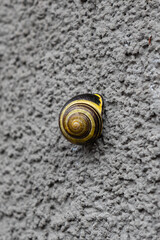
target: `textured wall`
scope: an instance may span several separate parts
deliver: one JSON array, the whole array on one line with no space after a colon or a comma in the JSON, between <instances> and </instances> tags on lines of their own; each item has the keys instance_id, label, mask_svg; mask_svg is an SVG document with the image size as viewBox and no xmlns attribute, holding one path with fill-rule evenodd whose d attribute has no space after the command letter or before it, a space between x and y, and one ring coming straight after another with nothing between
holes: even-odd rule
<instances>
[{"instance_id":1,"label":"textured wall","mask_svg":"<svg viewBox=\"0 0 160 240\"><path fill-rule=\"evenodd\" d=\"M160 232L160 62L160 0L104 0L100 1L60 0L0 0L0 100L0 236L0 240L42 240L70 240L74 239L101 240L159 240ZM85 147L76 147L65 140L58 129L58 114L65 101L76 94L86 92L98 92L104 96L105 104L103 138L98 139L94 145ZM150 45L148 40L151 35L152 39Z\"/></svg>"}]
</instances>

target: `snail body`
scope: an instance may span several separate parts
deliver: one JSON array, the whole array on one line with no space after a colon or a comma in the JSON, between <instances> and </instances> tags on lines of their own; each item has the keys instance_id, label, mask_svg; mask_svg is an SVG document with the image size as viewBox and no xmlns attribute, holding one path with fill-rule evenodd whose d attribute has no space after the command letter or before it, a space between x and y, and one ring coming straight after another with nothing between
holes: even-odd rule
<instances>
[{"instance_id":1,"label":"snail body","mask_svg":"<svg viewBox=\"0 0 160 240\"><path fill-rule=\"evenodd\" d=\"M102 96L98 94L82 94L76 96L72 98L68 101L66 103L63 107L60 113L59 118L59 125L62 133L67 140L74 144L76 144L81 145L90 143L96 140L100 135L102 131L102 119L103 101Z\"/></svg>"}]
</instances>

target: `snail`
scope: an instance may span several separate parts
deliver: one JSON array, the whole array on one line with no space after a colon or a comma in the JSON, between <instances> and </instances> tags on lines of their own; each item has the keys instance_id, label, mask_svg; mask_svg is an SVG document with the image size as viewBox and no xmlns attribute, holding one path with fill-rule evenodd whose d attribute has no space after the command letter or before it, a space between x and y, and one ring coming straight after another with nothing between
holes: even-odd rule
<instances>
[{"instance_id":1,"label":"snail","mask_svg":"<svg viewBox=\"0 0 160 240\"><path fill-rule=\"evenodd\" d=\"M72 98L68 101L66 103L63 107L60 113L59 118L59 126L62 133L67 140L74 144L81 145L91 143L97 139L101 134L102 130L102 121L103 103L103 99L101 95L97 94L82 94L76 96Z\"/></svg>"}]
</instances>

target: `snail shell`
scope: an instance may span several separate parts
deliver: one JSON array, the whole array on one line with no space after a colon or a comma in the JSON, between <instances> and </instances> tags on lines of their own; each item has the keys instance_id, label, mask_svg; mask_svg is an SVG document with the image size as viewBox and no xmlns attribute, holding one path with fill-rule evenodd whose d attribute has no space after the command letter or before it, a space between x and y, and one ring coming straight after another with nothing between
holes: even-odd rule
<instances>
[{"instance_id":1,"label":"snail shell","mask_svg":"<svg viewBox=\"0 0 160 240\"><path fill-rule=\"evenodd\" d=\"M59 125L62 133L67 140L74 144L76 144L80 145L90 143L97 139L100 135L102 131L102 119L103 101L102 96L98 94L81 94L83 95L78 95L69 100L63 107L60 113L59 118Z\"/></svg>"}]
</instances>

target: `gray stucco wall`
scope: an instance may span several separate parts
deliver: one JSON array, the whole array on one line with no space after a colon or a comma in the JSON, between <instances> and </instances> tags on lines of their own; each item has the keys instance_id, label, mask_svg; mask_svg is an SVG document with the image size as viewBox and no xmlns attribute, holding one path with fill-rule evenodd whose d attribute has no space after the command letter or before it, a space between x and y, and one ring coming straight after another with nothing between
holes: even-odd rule
<instances>
[{"instance_id":1,"label":"gray stucco wall","mask_svg":"<svg viewBox=\"0 0 160 240\"><path fill-rule=\"evenodd\" d=\"M50 240L70 240L74 239L101 240L160 240L160 234L160 4L159 0L118 0L87 1L71 0L0 0L0 7L0 118L0 240L23 240L27 239ZM58 129L58 114L65 101L77 94L86 92L99 93L103 95L105 99L103 138L98 139L94 145L85 147L76 147L65 140ZM149 39L152 35L152 40L149 45Z\"/></svg>"}]
</instances>

